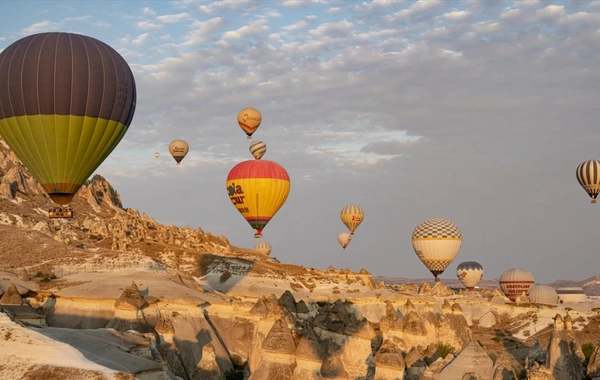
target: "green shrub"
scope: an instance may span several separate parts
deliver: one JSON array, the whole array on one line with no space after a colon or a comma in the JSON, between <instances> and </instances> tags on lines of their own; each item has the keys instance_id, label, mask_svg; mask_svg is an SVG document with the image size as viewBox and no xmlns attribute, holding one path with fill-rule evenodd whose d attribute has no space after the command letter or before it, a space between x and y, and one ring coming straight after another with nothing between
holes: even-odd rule
<instances>
[{"instance_id":1,"label":"green shrub","mask_svg":"<svg viewBox=\"0 0 600 380\"><path fill-rule=\"evenodd\" d=\"M492 338L492 340L499 343L500 341L501 343L502 338L498 336L494 336L496 337Z\"/></svg>"},{"instance_id":2,"label":"green shrub","mask_svg":"<svg viewBox=\"0 0 600 380\"><path fill-rule=\"evenodd\" d=\"M436 347L437 351L437 352L440 356L440 357L444 358L449 354L453 353L455 350L456 349L452 346L448 344L442 343L438 343Z\"/></svg>"},{"instance_id":3,"label":"green shrub","mask_svg":"<svg viewBox=\"0 0 600 380\"><path fill-rule=\"evenodd\" d=\"M592 343L586 343L581 346L581 348L583 353L585 357L588 363L595 350L595 345Z\"/></svg>"},{"instance_id":4,"label":"green shrub","mask_svg":"<svg viewBox=\"0 0 600 380\"><path fill-rule=\"evenodd\" d=\"M42 277L44 276L42 272L40 271L39 270L36 274L36 277Z\"/></svg>"}]
</instances>

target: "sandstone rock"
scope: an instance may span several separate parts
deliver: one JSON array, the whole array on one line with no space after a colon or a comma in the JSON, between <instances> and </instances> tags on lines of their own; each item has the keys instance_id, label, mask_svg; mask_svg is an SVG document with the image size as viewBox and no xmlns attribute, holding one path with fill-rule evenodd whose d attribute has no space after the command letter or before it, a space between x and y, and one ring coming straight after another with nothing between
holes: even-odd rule
<instances>
[{"instance_id":1,"label":"sandstone rock","mask_svg":"<svg viewBox=\"0 0 600 380\"><path fill-rule=\"evenodd\" d=\"M380 320L380 331L385 332L390 330L393 331L403 331L403 324L402 320L398 315L392 303L387 299L385 302L386 307L384 316Z\"/></svg>"},{"instance_id":2,"label":"sandstone rock","mask_svg":"<svg viewBox=\"0 0 600 380\"><path fill-rule=\"evenodd\" d=\"M588 375L593 378L595 378L600 377L600 345L597 345L595 350L591 357L590 358L587 369Z\"/></svg>"},{"instance_id":3,"label":"sandstone rock","mask_svg":"<svg viewBox=\"0 0 600 380\"><path fill-rule=\"evenodd\" d=\"M321 363L326 356L326 347L319 339L318 335L317 335L309 324L303 331L302 335L298 342L295 353L296 357L305 360L317 362Z\"/></svg>"},{"instance_id":4,"label":"sandstone rock","mask_svg":"<svg viewBox=\"0 0 600 380\"><path fill-rule=\"evenodd\" d=\"M427 336L427 331L423 321L419 315L414 311L409 311L405 316L402 322L403 328L403 332L406 334L418 336Z\"/></svg>"},{"instance_id":5,"label":"sandstone rock","mask_svg":"<svg viewBox=\"0 0 600 380\"><path fill-rule=\"evenodd\" d=\"M284 354L294 354L296 351L296 346L290 330L283 319L277 319L275 322L263 342L261 348L266 351Z\"/></svg>"},{"instance_id":6,"label":"sandstone rock","mask_svg":"<svg viewBox=\"0 0 600 380\"><path fill-rule=\"evenodd\" d=\"M375 380L383 380L394 379L402 380L404 377L405 364L400 351L395 344L388 340L385 340L375 355L373 361L375 368Z\"/></svg>"},{"instance_id":7,"label":"sandstone rock","mask_svg":"<svg viewBox=\"0 0 600 380\"><path fill-rule=\"evenodd\" d=\"M517 375L512 367L510 360L504 351L496 360L494 364L494 372L492 380L518 380Z\"/></svg>"},{"instance_id":8,"label":"sandstone rock","mask_svg":"<svg viewBox=\"0 0 600 380\"><path fill-rule=\"evenodd\" d=\"M439 380L449 380L460 379L467 373L473 373L483 379L491 379L493 375L493 363L491 359L477 341L471 341L450 364L445 367L440 373L438 377Z\"/></svg>"},{"instance_id":9,"label":"sandstone rock","mask_svg":"<svg viewBox=\"0 0 600 380\"><path fill-rule=\"evenodd\" d=\"M423 351L418 348L420 347L412 347L407 354L405 358L404 357L406 367L425 367L426 365L423 354Z\"/></svg>"},{"instance_id":10,"label":"sandstone rock","mask_svg":"<svg viewBox=\"0 0 600 380\"><path fill-rule=\"evenodd\" d=\"M296 312L299 313L304 313L308 314L310 311L304 300L300 300L296 305Z\"/></svg>"},{"instance_id":11,"label":"sandstone rock","mask_svg":"<svg viewBox=\"0 0 600 380\"><path fill-rule=\"evenodd\" d=\"M279 297L279 302L283 308L292 313L297 313L296 304L295 298L289 290L287 290Z\"/></svg>"},{"instance_id":12,"label":"sandstone rock","mask_svg":"<svg viewBox=\"0 0 600 380\"><path fill-rule=\"evenodd\" d=\"M345 371L343 363L339 354L332 354L330 353L323 362L321 366L321 375L324 379L345 380L350 380L346 371Z\"/></svg>"},{"instance_id":13,"label":"sandstone rock","mask_svg":"<svg viewBox=\"0 0 600 380\"><path fill-rule=\"evenodd\" d=\"M139 290L136 284L133 281L132 284L124 289L122 293L116 301L114 305L116 309L123 310L131 310L135 311L148 306L148 303L144 299Z\"/></svg>"},{"instance_id":14,"label":"sandstone rock","mask_svg":"<svg viewBox=\"0 0 600 380\"><path fill-rule=\"evenodd\" d=\"M156 332L160 334L174 334L175 332L172 321L169 319L160 319L156 325L155 328Z\"/></svg>"},{"instance_id":15,"label":"sandstone rock","mask_svg":"<svg viewBox=\"0 0 600 380\"><path fill-rule=\"evenodd\" d=\"M212 344L208 343L203 347L202 352L202 357L193 375L193 380L225 380L225 376L223 375L217 362L216 357L215 350Z\"/></svg>"},{"instance_id":16,"label":"sandstone rock","mask_svg":"<svg viewBox=\"0 0 600 380\"><path fill-rule=\"evenodd\" d=\"M534 363L534 365L528 370L527 377L528 380L556 380L556 379L552 374L551 370L546 367L538 365L540 364L538 363Z\"/></svg>"},{"instance_id":17,"label":"sandstone rock","mask_svg":"<svg viewBox=\"0 0 600 380\"><path fill-rule=\"evenodd\" d=\"M575 339L570 335L571 331L565 331L553 330L551 336L547 351L548 353L547 367L551 370L552 375L558 380L581 380L583 377L583 369L580 361L575 352L574 348L577 344Z\"/></svg>"},{"instance_id":18,"label":"sandstone rock","mask_svg":"<svg viewBox=\"0 0 600 380\"><path fill-rule=\"evenodd\" d=\"M19 306L23 304L23 299L19 293L14 283L10 283L4 294L0 299L0 305L17 305Z\"/></svg>"},{"instance_id":19,"label":"sandstone rock","mask_svg":"<svg viewBox=\"0 0 600 380\"><path fill-rule=\"evenodd\" d=\"M537 338L534 338L534 342L527 354L527 360L530 366L536 362L542 365L546 364L546 351L541 347L539 342Z\"/></svg>"}]
</instances>

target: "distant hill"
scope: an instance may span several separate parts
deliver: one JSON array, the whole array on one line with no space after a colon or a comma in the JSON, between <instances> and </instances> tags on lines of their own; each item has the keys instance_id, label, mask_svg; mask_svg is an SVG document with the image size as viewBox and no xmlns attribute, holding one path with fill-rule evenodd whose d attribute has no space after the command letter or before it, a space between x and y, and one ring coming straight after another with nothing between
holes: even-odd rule
<instances>
[{"instance_id":1,"label":"distant hill","mask_svg":"<svg viewBox=\"0 0 600 380\"><path fill-rule=\"evenodd\" d=\"M587 295L594 296L600 296L600 275L581 280L562 280L560 279L552 283L546 284L554 288L557 288L565 286L577 286L583 288ZM419 284L426 283L433 284L434 280L431 278L413 278L397 277L373 276L374 280L378 283L382 281L387 285L394 285ZM498 279L485 280L483 280L477 285L483 289L494 289L498 288ZM465 288L457 279L440 279L447 286L451 288Z\"/></svg>"}]
</instances>

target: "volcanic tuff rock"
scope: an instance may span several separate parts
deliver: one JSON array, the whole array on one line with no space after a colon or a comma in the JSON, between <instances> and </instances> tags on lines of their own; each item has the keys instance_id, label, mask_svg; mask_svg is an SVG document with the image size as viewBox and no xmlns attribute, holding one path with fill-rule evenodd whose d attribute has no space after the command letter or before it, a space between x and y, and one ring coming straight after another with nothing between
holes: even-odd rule
<instances>
[{"instance_id":1,"label":"volcanic tuff rock","mask_svg":"<svg viewBox=\"0 0 600 380\"><path fill-rule=\"evenodd\" d=\"M517 380L518 378L506 353L503 353L495 360L494 365L493 376L492 380Z\"/></svg>"},{"instance_id":2,"label":"volcanic tuff rock","mask_svg":"<svg viewBox=\"0 0 600 380\"><path fill-rule=\"evenodd\" d=\"M402 380L404 376L405 363L401 352L394 343L388 340L385 340L375 355L373 361L375 368L375 380L394 379Z\"/></svg>"},{"instance_id":3,"label":"volcanic tuff rock","mask_svg":"<svg viewBox=\"0 0 600 380\"><path fill-rule=\"evenodd\" d=\"M4 294L0 299L0 305L22 305L23 303L23 299L19 293L14 283L11 283L8 288Z\"/></svg>"},{"instance_id":4,"label":"volcanic tuff rock","mask_svg":"<svg viewBox=\"0 0 600 380\"><path fill-rule=\"evenodd\" d=\"M548 366L556 380L579 380L583 378L581 361L577 355L576 350L577 344L570 331L556 331L552 331L550 340L547 351L548 353Z\"/></svg>"},{"instance_id":5,"label":"volcanic tuff rock","mask_svg":"<svg viewBox=\"0 0 600 380\"><path fill-rule=\"evenodd\" d=\"M143 297L140 292L136 284L132 281L131 285L124 289L122 293L119 297L115 302L114 307L120 310L129 310L136 311L144 307L148 306L148 304Z\"/></svg>"},{"instance_id":6,"label":"volcanic tuff rock","mask_svg":"<svg viewBox=\"0 0 600 380\"><path fill-rule=\"evenodd\" d=\"M208 342L202 349L202 357L193 375L193 380L225 380L225 377L222 373L220 369L216 360L216 356L214 346Z\"/></svg>"},{"instance_id":7,"label":"volcanic tuff rock","mask_svg":"<svg viewBox=\"0 0 600 380\"><path fill-rule=\"evenodd\" d=\"M490 379L493 375L493 363L491 359L477 341L471 341L458 355L456 358L441 371L438 377L439 380L449 380L460 379L467 373L476 375L483 379Z\"/></svg>"}]
</instances>

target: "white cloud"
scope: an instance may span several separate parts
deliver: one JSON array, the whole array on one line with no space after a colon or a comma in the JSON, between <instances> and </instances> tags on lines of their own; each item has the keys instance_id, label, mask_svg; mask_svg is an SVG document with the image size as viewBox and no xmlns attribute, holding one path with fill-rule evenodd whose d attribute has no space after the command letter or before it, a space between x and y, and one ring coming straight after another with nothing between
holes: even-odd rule
<instances>
[{"instance_id":1,"label":"white cloud","mask_svg":"<svg viewBox=\"0 0 600 380\"><path fill-rule=\"evenodd\" d=\"M134 45L139 46L141 45L148 39L149 33L143 33L133 40L132 43Z\"/></svg>"},{"instance_id":2,"label":"white cloud","mask_svg":"<svg viewBox=\"0 0 600 380\"><path fill-rule=\"evenodd\" d=\"M217 31L223 24L223 19L219 17L216 17L206 21L197 21L193 22L191 26L192 30L186 35L186 40L182 45L194 45L199 44L205 42L209 39L211 34Z\"/></svg>"},{"instance_id":3,"label":"white cloud","mask_svg":"<svg viewBox=\"0 0 600 380\"><path fill-rule=\"evenodd\" d=\"M547 5L543 10L538 10L537 12L540 16L545 17L554 18L558 18L565 15L565 11L564 6L551 5Z\"/></svg>"},{"instance_id":4,"label":"white cloud","mask_svg":"<svg viewBox=\"0 0 600 380\"><path fill-rule=\"evenodd\" d=\"M298 30L305 29L309 26L309 23L305 20L301 20L291 25L284 26L283 29L291 31L294 31Z\"/></svg>"},{"instance_id":5,"label":"white cloud","mask_svg":"<svg viewBox=\"0 0 600 380\"><path fill-rule=\"evenodd\" d=\"M187 13L180 13L178 14L174 14L157 16L156 19L157 20L163 23L169 24L178 22L189 19L190 15Z\"/></svg>"},{"instance_id":6,"label":"white cloud","mask_svg":"<svg viewBox=\"0 0 600 380\"><path fill-rule=\"evenodd\" d=\"M500 19L505 20L514 20L518 19L521 15L521 11L518 9L509 9L504 12L500 14Z\"/></svg>"},{"instance_id":7,"label":"white cloud","mask_svg":"<svg viewBox=\"0 0 600 380\"><path fill-rule=\"evenodd\" d=\"M453 21L461 21L466 19L470 17L471 16L471 12L462 10L463 11L454 11L447 13L446 12L443 16L444 18Z\"/></svg>"},{"instance_id":8,"label":"white cloud","mask_svg":"<svg viewBox=\"0 0 600 380\"><path fill-rule=\"evenodd\" d=\"M35 23L21 30L21 34L25 35L29 35L38 33L47 32L57 31L62 28L62 24L60 23L48 21L43 21L41 22Z\"/></svg>"},{"instance_id":9,"label":"white cloud","mask_svg":"<svg viewBox=\"0 0 600 380\"><path fill-rule=\"evenodd\" d=\"M345 36L349 35L353 33L353 24L345 20L341 21L324 23L313 29L309 32L310 34L318 37L329 36Z\"/></svg>"},{"instance_id":10,"label":"white cloud","mask_svg":"<svg viewBox=\"0 0 600 380\"><path fill-rule=\"evenodd\" d=\"M156 13L153 9L149 7L144 7L142 11L142 14L146 16L152 16L156 15Z\"/></svg>"},{"instance_id":11,"label":"white cloud","mask_svg":"<svg viewBox=\"0 0 600 380\"><path fill-rule=\"evenodd\" d=\"M223 34L223 39L240 39L261 34L268 31L268 26L264 20L258 20L258 21L242 27L234 31L229 31Z\"/></svg>"},{"instance_id":12,"label":"white cloud","mask_svg":"<svg viewBox=\"0 0 600 380\"><path fill-rule=\"evenodd\" d=\"M153 30L160 29L162 25L154 23L151 21L140 21L135 24L138 29L147 30Z\"/></svg>"}]
</instances>

